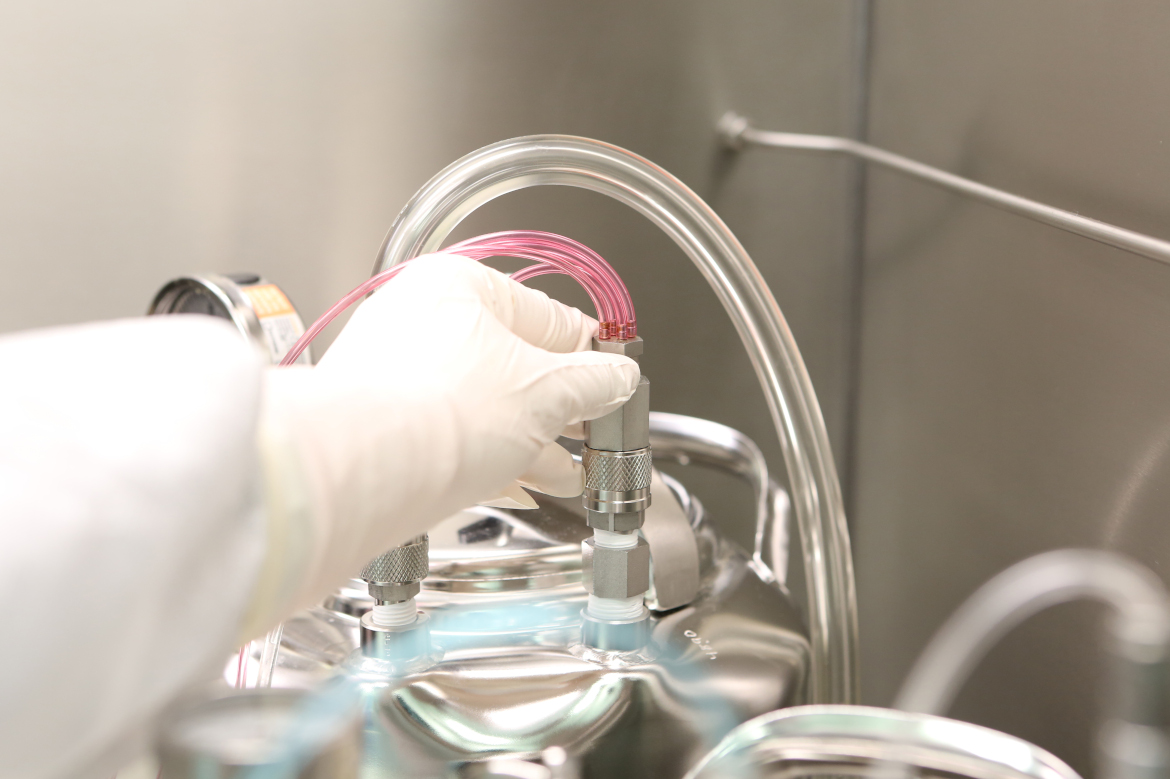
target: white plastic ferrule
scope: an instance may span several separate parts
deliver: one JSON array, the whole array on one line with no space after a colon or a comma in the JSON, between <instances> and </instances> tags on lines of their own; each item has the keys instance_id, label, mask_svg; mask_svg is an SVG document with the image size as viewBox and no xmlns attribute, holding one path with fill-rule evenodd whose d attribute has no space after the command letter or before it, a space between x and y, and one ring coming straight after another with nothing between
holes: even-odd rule
<instances>
[{"instance_id":1,"label":"white plastic ferrule","mask_svg":"<svg viewBox=\"0 0 1170 779\"><path fill-rule=\"evenodd\" d=\"M375 604L373 607L371 621L378 627L388 628L409 625L417 619L417 609L414 597L405 601L394 603Z\"/></svg>"},{"instance_id":2,"label":"white plastic ferrule","mask_svg":"<svg viewBox=\"0 0 1170 779\"><path fill-rule=\"evenodd\" d=\"M642 615L644 607L644 595L640 594L629 598L602 598L589 593L587 608L589 615L598 619L610 621L623 621L634 620Z\"/></svg>"},{"instance_id":3,"label":"white plastic ferrule","mask_svg":"<svg viewBox=\"0 0 1170 779\"><path fill-rule=\"evenodd\" d=\"M638 532L633 532L623 533L594 528L594 541L597 546L614 549L625 549L637 547L639 536Z\"/></svg>"}]
</instances>

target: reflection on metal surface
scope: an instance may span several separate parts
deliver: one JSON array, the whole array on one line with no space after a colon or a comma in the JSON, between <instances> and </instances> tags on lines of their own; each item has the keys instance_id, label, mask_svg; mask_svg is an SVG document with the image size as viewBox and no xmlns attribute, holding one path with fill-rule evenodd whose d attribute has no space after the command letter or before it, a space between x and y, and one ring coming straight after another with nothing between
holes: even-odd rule
<instances>
[{"instance_id":1,"label":"reflection on metal surface","mask_svg":"<svg viewBox=\"0 0 1170 779\"><path fill-rule=\"evenodd\" d=\"M788 523L791 505L786 491L771 477L763 454L755 442L737 430L715 422L682 415L651 411L650 418L651 441L657 457L687 465L693 464L713 468L741 478L752 488L757 504L754 544L752 556L753 566L764 580L785 584L788 562Z\"/></svg>"},{"instance_id":2,"label":"reflection on metal surface","mask_svg":"<svg viewBox=\"0 0 1170 779\"><path fill-rule=\"evenodd\" d=\"M749 145L788 150L845 155L881 166L972 198L992 206L1113 247L1170 265L1170 242L1086 217L979 183L851 138L832 136L761 130L753 127L745 117L729 112L722 117L717 126L719 136L728 149L739 150Z\"/></svg>"},{"instance_id":3,"label":"reflection on metal surface","mask_svg":"<svg viewBox=\"0 0 1170 779\"><path fill-rule=\"evenodd\" d=\"M792 776L883 776L896 765L910 765L918 776L967 777L974 779L1079 779L1079 775L1053 755L1020 739L986 728L941 717L860 706L801 706L764 715L736 728L718 747L687 775L687 779L722 779L729 777L764 779Z\"/></svg>"},{"instance_id":4,"label":"reflection on metal surface","mask_svg":"<svg viewBox=\"0 0 1170 779\"><path fill-rule=\"evenodd\" d=\"M652 612L644 624L650 634L629 647L594 648L581 643L583 606L581 540L589 532L578 500L538 497L540 509L513 513L487 507L463 511L436 526L430 534L430 572L416 601L428 620L432 653L415 665L358 653L359 616L373 605L360 581L336 594L326 605L288 620L275 684L302 687L339 673L362 683L368 703L364 776L439 776L501 754L528 761L550 747L562 747L586 777L679 777L738 723L776 708L803 702L807 681L809 645L804 626L784 591L761 578L745 553L719 537L704 518L702 508L677 481L663 477L660 504L675 504L674 532L684 531L693 541L697 575L693 600L681 608Z\"/></svg>"},{"instance_id":5,"label":"reflection on metal surface","mask_svg":"<svg viewBox=\"0 0 1170 779\"><path fill-rule=\"evenodd\" d=\"M641 533L651 549L650 574L651 585L645 604L652 609L662 611L673 609L691 603L698 591L700 576L698 546L687 515L659 473L654 473L652 491L660 498L647 509Z\"/></svg>"},{"instance_id":6,"label":"reflection on metal surface","mask_svg":"<svg viewBox=\"0 0 1170 779\"><path fill-rule=\"evenodd\" d=\"M246 273L211 274L182 277L170 281L159 290L148 309L148 315L199 314L225 319L233 323L243 336L256 346L266 359L276 365L305 329L298 312L280 288L256 274ZM312 365L311 355L307 352L297 359L297 364Z\"/></svg>"},{"instance_id":7,"label":"reflection on metal surface","mask_svg":"<svg viewBox=\"0 0 1170 779\"><path fill-rule=\"evenodd\" d=\"M160 775L169 779L244 779L264 777L287 779L356 779L362 750L358 714L352 710L353 698L347 691L328 691L318 695L295 690L254 689L196 697L173 706L164 716L159 743Z\"/></svg>"}]
</instances>

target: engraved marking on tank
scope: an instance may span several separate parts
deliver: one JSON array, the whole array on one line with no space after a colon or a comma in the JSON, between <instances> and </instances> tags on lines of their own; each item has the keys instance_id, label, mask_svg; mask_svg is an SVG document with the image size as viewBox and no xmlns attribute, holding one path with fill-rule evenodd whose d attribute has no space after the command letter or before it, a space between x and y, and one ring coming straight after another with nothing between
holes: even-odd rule
<instances>
[{"instance_id":1,"label":"engraved marking on tank","mask_svg":"<svg viewBox=\"0 0 1170 779\"><path fill-rule=\"evenodd\" d=\"M713 660L717 658L718 654L717 650L708 642L700 636L694 631L689 629L684 631L684 635L691 640L691 642L698 646L701 651L705 653L708 659Z\"/></svg>"}]
</instances>

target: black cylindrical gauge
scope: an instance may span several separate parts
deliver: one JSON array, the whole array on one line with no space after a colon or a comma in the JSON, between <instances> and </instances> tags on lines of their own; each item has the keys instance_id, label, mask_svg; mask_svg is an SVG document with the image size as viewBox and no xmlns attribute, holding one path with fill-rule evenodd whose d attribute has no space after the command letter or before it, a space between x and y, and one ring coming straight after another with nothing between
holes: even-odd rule
<instances>
[{"instance_id":1,"label":"black cylindrical gauge","mask_svg":"<svg viewBox=\"0 0 1170 779\"><path fill-rule=\"evenodd\" d=\"M274 365L279 362L306 329L303 322L286 294L276 285L256 274L236 273L201 275L177 278L165 284L156 295L148 310L148 315L191 313L215 316L231 321L243 335L257 345ZM299 364L312 365L311 350L307 349L295 360Z\"/></svg>"}]
</instances>

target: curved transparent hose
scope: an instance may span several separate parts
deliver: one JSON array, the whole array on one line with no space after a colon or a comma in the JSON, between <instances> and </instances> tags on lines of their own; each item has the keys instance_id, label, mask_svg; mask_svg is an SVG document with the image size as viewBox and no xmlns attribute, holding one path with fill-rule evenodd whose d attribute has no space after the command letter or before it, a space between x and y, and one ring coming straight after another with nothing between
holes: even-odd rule
<instances>
[{"instance_id":1,"label":"curved transparent hose","mask_svg":"<svg viewBox=\"0 0 1170 779\"><path fill-rule=\"evenodd\" d=\"M906 711L940 715L946 712L958 691L987 651L1015 626L1048 607L1076 599L1094 598L1111 605L1116 613L1112 630L1118 642L1165 651L1170 629L1170 602L1160 581L1147 569L1119 555L1096 550L1059 550L1031 557L1001 572L975 592L938 630L911 670L896 699L894 707Z\"/></svg>"},{"instance_id":2,"label":"curved transparent hose","mask_svg":"<svg viewBox=\"0 0 1170 779\"><path fill-rule=\"evenodd\" d=\"M941 627L916 662L896 699L895 708L936 715L947 709L977 663L1002 636L1029 617L1050 606L1081 598L1094 598L1112 606L1111 642L1107 645L1111 671L1104 720L1095 739L1099 775L1111 779L1155 779L1170 776L1170 712L1166 711L1170 701L1170 598L1158 577L1134 561L1109 552L1094 550L1060 550L1035 556L1006 569L975 592Z\"/></svg>"},{"instance_id":3,"label":"curved transparent hose","mask_svg":"<svg viewBox=\"0 0 1170 779\"><path fill-rule=\"evenodd\" d=\"M667 233L684 251L712 286L738 331L761 383L785 458L805 562L812 654L809 693L814 702L853 702L858 698L857 629L854 583L849 540L840 488L821 412L796 343L771 292L743 247L715 213L683 183L652 163L619 147L588 139L565 136L533 136L496 143L473 152L439 173L412 198L391 227L375 264L375 275L416 256L438 250L455 226L479 206L508 192L539 185L575 186L605 194L636 209Z\"/></svg>"}]
</instances>

